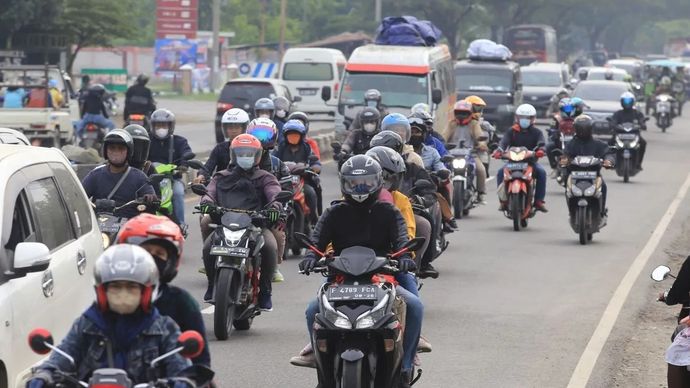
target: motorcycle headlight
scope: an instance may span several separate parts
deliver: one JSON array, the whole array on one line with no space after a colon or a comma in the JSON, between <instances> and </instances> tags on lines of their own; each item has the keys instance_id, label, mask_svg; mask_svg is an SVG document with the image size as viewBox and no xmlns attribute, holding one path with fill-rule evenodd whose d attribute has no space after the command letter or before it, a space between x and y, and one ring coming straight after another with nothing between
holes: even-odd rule
<instances>
[{"instance_id":1,"label":"motorcycle headlight","mask_svg":"<svg viewBox=\"0 0 690 388\"><path fill-rule=\"evenodd\" d=\"M242 238L245 232L245 230L243 229L235 231L225 228L223 228L223 231L225 239L227 244L233 245L233 246L238 244Z\"/></svg>"},{"instance_id":2,"label":"motorcycle headlight","mask_svg":"<svg viewBox=\"0 0 690 388\"><path fill-rule=\"evenodd\" d=\"M637 147L639 140L639 138L637 138L633 140L630 143L630 147L633 148Z\"/></svg>"},{"instance_id":3,"label":"motorcycle headlight","mask_svg":"<svg viewBox=\"0 0 690 388\"><path fill-rule=\"evenodd\" d=\"M617 146L622 148L623 146L624 148L624 142L618 137L615 138Z\"/></svg>"},{"instance_id":4,"label":"motorcycle headlight","mask_svg":"<svg viewBox=\"0 0 690 388\"><path fill-rule=\"evenodd\" d=\"M582 196L583 194L582 190L576 186L575 185L571 185L570 189L573 195L576 196Z\"/></svg>"},{"instance_id":5,"label":"motorcycle headlight","mask_svg":"<svg viewBox=\"0 0 690 388\"><path fill-rule=\"evenodd\" d=\"M465 159L454 159L452 162L452 167L455 169L464 169L467 163Z\"/></svg>"},{"instance_id":6,"label":"motorcycle headlight","mask_svg":"<svg viewBox=\"0 0 690 388\"><path fill-rule=\"evenodd\" d=\"M596 186L594 185L591 186L584 190L584 196L593 196L595 192L596 188Z\"/></svg>"},{"instance_id":7,"label":"motorcycle headlight","mask_svg":"<svg viewBox=\"0 0 690 388\"><path fill-rule=\"evenodd\" d=\"M109 247L111 243L110 238L106 233L102 233L103 248L105 249Z\"/></svg>"},{"instance_id":8,"label":"motorcycle headlight","mask_svg":"<svg viewBox=\"0 0 690 388\"><path fill-rule=\"evenodd\" d=\"M334 309L332 305L328 302L327 298L324 294L322 297L322 304L326 310L325 311L325 317L328 321L332 322L335 326L344 329L351 329L352 325L347 316L340 312Z\"/></svg>"},{"instance_id":9,"label":"motorcycle headlight","mask_svg":"<svg viewBox=\"0 0 690 388\"><path fill-rule=\"evenodd\" d=\"M356 321L355 328L358 329L364 329L372 327L375 323L383 317L385 313L384 307L386 306L389 299L389 295L387 293L378 304L371 310L359 316Z\"/></svg>"}]
</instances>

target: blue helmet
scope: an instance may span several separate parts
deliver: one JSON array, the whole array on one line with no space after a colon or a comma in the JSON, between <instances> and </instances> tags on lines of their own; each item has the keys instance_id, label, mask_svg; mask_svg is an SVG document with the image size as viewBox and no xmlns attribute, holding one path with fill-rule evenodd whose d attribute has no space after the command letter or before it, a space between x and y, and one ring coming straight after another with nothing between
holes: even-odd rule
<instances>
[{"instance_id":1,"label":"blue helmet","mask_svg":"<svg viewBox=\"0 0 690 388\"><path fill-rule=\"evenodd\" d=\"M584 101L584 100L579 97L575 97L571 98L570 103L575 109L574 117L575 116L576 117L582 114L584 109L586 105Z\"/></svg>"},{"instance_id":2,"label":"blue helmet","mask_svg":"<svg viewBox=\"0 0 690 388\"><path fill-rule=\"evenodd\" d=\"M635 97L633 93L629 92L625 92L621 95L620 100L621 106L625 109L630 109L634 106L635 102Z\"/></svg>"},{"instance_id":3,"label":"blue helmet","mask_svg":"<svg viewBox=\"0 0 690 388\"><path fill-rule=\"evenodd\" d=\"M300 120L296 119L290 119L292 120L288 120L283 126L283 130L282 128L284 134L288 134L290 132L297 132L302 136L306 135L307 130L303 123Z\"/></svg>"},{"instance_id":4,"label":"blue helmet","mask_svg":"<svg viewBox=\"0 0 690 388\"><path fill-rule=\"evenodd\" d=\"M571 99L566 97L567 98L562 98L559 102L559 110L562 116L565 117L573 117L575 113L575 106L572 104Z\"/></svg>"},{"instance_id":5,"label":"blue helmet","mask_svg":"<svg viewBox=\"0 0 690 388\"><path fill-rule=\"evenodd\" d=\"M391 113L384 117L381 123L381 131L385 131L387 130L392 131L400 135L403 141L406 143L410 140L411 134L411 129L410 124L407 118L403 114L397 113Z\"/></svg>"}]
</instances>

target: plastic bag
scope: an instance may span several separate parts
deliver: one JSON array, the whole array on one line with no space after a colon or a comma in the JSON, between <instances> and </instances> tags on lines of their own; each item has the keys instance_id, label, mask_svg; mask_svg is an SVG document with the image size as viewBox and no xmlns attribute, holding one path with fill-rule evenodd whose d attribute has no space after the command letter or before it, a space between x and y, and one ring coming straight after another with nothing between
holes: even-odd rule
<instances>
[{"instance_id":1,"label":"plastic bag","mask_svg":"<svg viewBox=\"0 0 690 388\"><path fill-rule=\"evenodd\" d=\"M440 30L430 22L425 20L419 20L412 16L402 16L398 17L385 17L377 29L377 33L375 41L376 44L385 45L420 46L433 46L437 44L442 34Z\"/></svg>"},{"instance_id":2,"label":"plastic bag","mask_svg":"<svg viewBox=\"0 0 690 388\"><path fill-rule=\"evenodd\" d=\"M667 363L676 366L690 366L690 328L686 327L676 335L674 340L667 350L665 358Z\"/></svg>"},{"instance_id":3,"label":"plastic bag","mask_svg":"<svg viewBox=\"0 0 690 388\"><path fill-rule=\"evenodd\" d=\"M467 50L467 56L471 59L499 60L504 61L509 60L512 56L512 52L504 45L495 43L495 42L488 39L478 39L471 42Z\"/></svg>"}]
</instances>

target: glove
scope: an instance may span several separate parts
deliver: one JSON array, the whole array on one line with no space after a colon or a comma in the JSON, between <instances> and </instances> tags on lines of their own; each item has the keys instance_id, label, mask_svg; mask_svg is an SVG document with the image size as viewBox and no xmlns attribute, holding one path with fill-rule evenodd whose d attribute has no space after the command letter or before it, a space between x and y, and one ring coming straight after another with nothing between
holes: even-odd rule
<instances>
[{"instance_id":1,"label":"glove","mask_svg":"<svg viewBox=\"0 0 690 388\"><path fill-rule=\"evenodd\" d=\"M275 223L279 220L281 215L281 211L277 209L273 208L271 208L266 211L266 215L270 223Z\"/></svg>"},{"instance_id":2,"label":"glove","mask_svg":"<svg viewBox=\"0 0 690 388\"><path fill-rule=\"evenodd\" d=\"M408 272L413 271L417 268L416 264L413 259L407 258L403 258L398 261L398 265L399 271L404 272Z\"/></svg>"},{"instance_id":3,"label":"glove","mask_svg":"<svg viewBox=\"0 0 690 388\"><path fill-rule=\"evenodd\" d=\"M450 176L450 171L448 170L440 170L436 172L436 174L441 180L445 180L449 178Z\"/></svg>"},{"instance_id":4,"label":"glove","mask_svg":"<svg viewBox=\"0 0 690 388\"><path fill-rule=\"evenodd\" d=\"M205 203L203 203L199 205L199 209L201 213L205 214L209 214L213 212L213 208L214 208L211 204Z\"/></svg>"},{"instance_id":5,"label":"glove","mask_svg":"<svg viewBox=\"0 0 690 388\"><path fill-rule=\"evenodd\" d=\"M664 302L666 301L666 297L668 293L668 291L665 291L660 293L658 299L656 300L660 302Z\"/></svg>"},{"instance_id":6,"label":"glove","mask_svg":"<svg viewBox=\"0 0 690 388\"><path fill-rule=\"evenodd\" d=\"M502 155L502 153L498 150L497 150L493 152L492 157L495 159L500 159Z\"/></svg>"},{"instance_id":7,"label":"glove","mask_svg":"<svg viewBox=\"0 0 690 388\"><path fill-rule=\"evenodd\" d=\"M309 256L302 260L298 265L299 269L307 274L312 271L318 262L318 261L315 257Z\"/></svg>"},{"instance_id":8,"label":"glove","mask_svg":"<svg viewBox=\"0 0 690 388\"><path fill-rule=\"evenodd\" d=\"M144 195L143 195L142 199L144 203L152 203L158 200L157 196L154 194L146 194Z\"/></svg>"},{"instance_id":9,"label":"glove","mask_svg":"<svg viewBox=\"0 0 690 388\"><path fill-rule=\"evenodd\" d=\"M540 149L538 150L537 150L535 154L537 158L541 158L544 157L545 153L544 150Z\"/></svg>"},{"instance_id":10,"label":"glove","mask_svg":"<svg viewBox=\"0 0 690 388\"><path fill-rule=\"evenodd\" d=\"M30 380L26 383L26 388L43 388L46 386L46 382L43 379L39 378L34 378Z\"/></svg>"}]
</instances>

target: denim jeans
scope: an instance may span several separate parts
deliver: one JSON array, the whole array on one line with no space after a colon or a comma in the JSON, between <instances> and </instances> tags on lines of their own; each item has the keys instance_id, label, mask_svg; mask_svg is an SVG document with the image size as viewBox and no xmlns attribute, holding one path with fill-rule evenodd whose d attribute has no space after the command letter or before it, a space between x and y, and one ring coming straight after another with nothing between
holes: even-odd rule
<instances>
[{"instance_id":1,"label":"denim jeans","mask_svg":"<svg viewBox=\"0 0 690 388\"><path fill-rule=\"evenodd\" d=\"M535 178L537 179L535 195L535 201L543 201L545 197L546 193L546 172L544 168L538 163L532 164L534 172ZM503 181L503 168L499 168L496 176L497 186L500 186Z\"/></svg>"},{"instance_id":2,"label":"denim jeans","mask_svg":"<svg viewBox=\"0 0 690 388\"><path fill-rule=\"evenodd\" d=\"M396 276L399 285L396 290L406 303L406 316L405 329L403 343L404 352L402 362L402 368L405 372L411 370L418 344L422 325L424 307L421 301L417 295L416 281L414 275L407 273L402 276ZM310 341L312 338L313 327L316 315L319 311L319 303L316 298L310 302L305 312ZM404 287L411 286L411 290Z\"/></svg>"},{"instance_id":3,"label":"denim jeans","mask_svg":"<svg viewBox=\"0 0 690 388\"><path fill-rule=\"evenodd\" d=\"M184 200L185 192L185 187L183 182L178 179L174 179L172 189L173 187L173 197L172 195L173 210L175 217L180 224L185 224L185 214L184 216L185 204Z\"/></svg>"},{"instance_id":4,"label":"denim jeans","mask_svg":"<svg viewBox=\"0 0 690 388\"><path fill-rule=\"evenodd\" d=\"M115 129L114 123L110 120L101 115L95 114L86 113L83 117L77 124L77 136L80 137L83 135L83 130L86 124L90 122L96 123L98 125L109 130Z\"/></svg>"}]
</instances>

